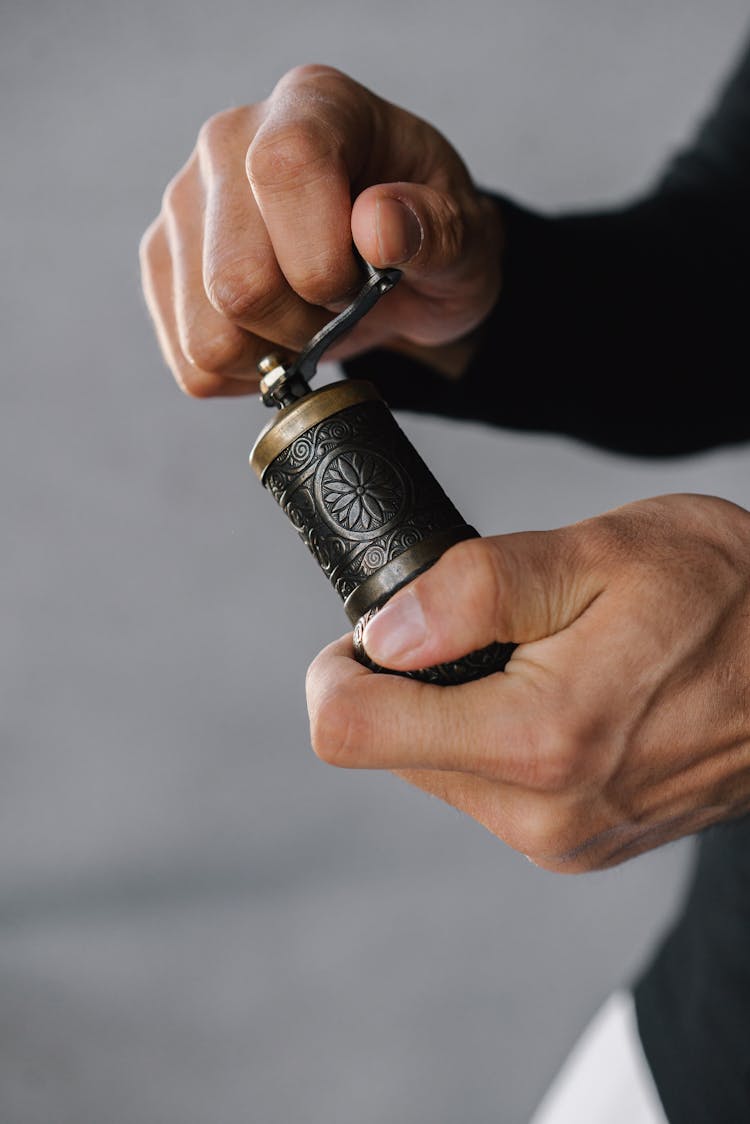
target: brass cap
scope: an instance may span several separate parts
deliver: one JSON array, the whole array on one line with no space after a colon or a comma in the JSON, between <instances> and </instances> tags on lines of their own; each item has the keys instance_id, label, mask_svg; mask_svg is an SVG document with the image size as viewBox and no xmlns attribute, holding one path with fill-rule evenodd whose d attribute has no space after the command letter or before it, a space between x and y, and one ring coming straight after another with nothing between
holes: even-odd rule
<instances>
[{"instance_id":1,"label":"brass cap","mask_svg":"<svg viewBox=\"0 0 750 1124\"><path fill-rule=\"evenodd\" d=\"M283 408L262 431L252 448L249 459L251 467L262 482L266 470L276 457L296 439L319 422L349 407L365 401L382 400L382 396L372 383L362 380L345 380L313 391L290 405Z\"/></svg>"}]
</instances>

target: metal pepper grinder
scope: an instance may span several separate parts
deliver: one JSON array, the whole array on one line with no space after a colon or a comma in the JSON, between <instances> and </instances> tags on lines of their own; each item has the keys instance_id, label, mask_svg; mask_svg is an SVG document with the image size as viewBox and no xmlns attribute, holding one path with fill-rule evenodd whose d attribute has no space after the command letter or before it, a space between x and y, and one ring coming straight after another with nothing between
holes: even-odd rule
<instances>
[{"instance_id":1,"label":"metal pepper grinder","mask_svg":"<svg viewBox=\"0 0 750 1124\"><path fill-rule=\"evenodd\" d=\"M347 379L312 391L309 384L324 351L347 331L402 277L398 269L377 270L363 261L368 280L352 303L324 327L294 361L286 362L273 353L259 363L263 404L279 409L275 418L263 429L250 454L250 464L261 481L278 502L344 602L345 611L354 628L354 650L358 660L375 671L383 671L367 657L362 644L363 627L394 593L434 563L451 545L479 535L461 516L398 425L374 384ZM494 643L457 661L403 674L425 681L446 685L467 682L504 669L515 645Z\"/></svg>"}]
</instances>

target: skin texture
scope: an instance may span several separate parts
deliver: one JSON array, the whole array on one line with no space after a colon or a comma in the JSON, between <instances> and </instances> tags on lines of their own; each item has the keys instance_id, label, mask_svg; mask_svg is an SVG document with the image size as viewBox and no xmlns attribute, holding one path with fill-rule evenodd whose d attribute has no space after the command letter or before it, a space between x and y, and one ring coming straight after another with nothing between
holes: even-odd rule
<instances>
[{"instance_id":1,"label":"skin texture","mask_svg":"<svg viewBox=\"0 0 750 1124\"><path fill-rule=\"evenodd\" d=\"M557 531L501 536L459 544L397 596L369 623L363 639L369 656L385 666L406 670L446 661L496 640L520 643L504 672L464 686L444 688L365 670L353 660L349 637L326 648L309 668L308 694L313 746L323 761L342 767L388 769L470 815L538 865L557 872L580 872L611 866L651 848L750 810L750 514L726 501L706 496L668 496L639 502Z\"/></svg>"},{"instance_id":2,"label":"skin texture","mask_svg":"<svg viewBox=\"0 0 750 1124\"><path fill-rule=\"evenodd\" d=\"M453 659L496 640L519 644L505 672L461 687L444 688L368 671L354 661L349 635L322 651L310 668L307 685L313 749L326 763L347 768L388 769L470 815L507 843L549 870L575 872L602 868L750 809L750 514L725 500L702 496L671 496L639 502L568 528L462 542L401 593L367 627L364 644L381 666L408 670ZM378 345L417 355L441 376L460 377L473 351L477 332L501 292L502 215L474 186L456 151L431 126L328 67L308 66L287 73L265 102L220 112L202 127L194 152L166 189L161 210L141 241L142 283L163 355L181 389L195 398L256 393L258 360L272 350L297 351L351 296L361 278L351 246L376 266L399 265L405 278L336 349L340 359Z\"/></svg>"},{"instance_id":3,"label":"skin texture","mask_svg":"<svg viewBox=\"0 0 750 1124\"><path fill-rule=\"evenodd\" d=\"M272 349L298 351L351 297L364 280L351 249L353 240L363 257L377 267L400 265L405 278L328 357L345 359L374 346L388 346L426 357L445 374L458 375L471 355L471 334L494 305L500 289L501 221L496 205L476 190L459 155L431 125L381 99L335 69L306 65L284 75L267 101L221 112L204 123L191 157L166 188L160 214L142 238L140 253L144 291L164 358L183 391L198 398L255 393L258 387L257 362Z\"/></svg>"}]
</instances>

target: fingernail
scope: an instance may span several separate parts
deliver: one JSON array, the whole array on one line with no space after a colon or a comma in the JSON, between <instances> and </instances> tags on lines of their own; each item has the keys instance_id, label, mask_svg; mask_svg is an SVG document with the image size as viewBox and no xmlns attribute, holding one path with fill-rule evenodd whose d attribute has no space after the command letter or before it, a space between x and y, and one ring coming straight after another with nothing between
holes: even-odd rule
<instances>
[{"instance_id":1,"label":"fingernail","mask_svg":"<svg viewBox=\"0 0 750 1124\"><path fill-rule=\"evenodd\" d=\"M368 655L377 663L387 666L393 661L399 661L422 645L427 635L427 628L423 612L418 599L412 591L406 590L398 595L371 618L365 628L362 641Z\"/></svg>"},{"instance_id":2,"label":"fingernail","mask_svg":"<svg viewBox=\"0 0 750 1124\"><path fill-rule=\"evenodd\" d=\"M405 262L414 257L421 247L423 235L421 224L415 213L405 204L395 198L385 197L377 200L376 209L376 234L381 260L386 265L397 265Z\"/></svg>"}]
</instances>

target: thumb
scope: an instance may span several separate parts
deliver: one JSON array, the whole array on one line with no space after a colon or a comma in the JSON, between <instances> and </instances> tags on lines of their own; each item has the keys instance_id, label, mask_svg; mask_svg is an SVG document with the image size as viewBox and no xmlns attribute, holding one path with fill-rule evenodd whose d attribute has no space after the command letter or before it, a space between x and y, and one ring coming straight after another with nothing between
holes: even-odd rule
<instances>
[{"instance_id":1,"label":"thumb","mask_svg":"<svg viewBox=\"0 0 750 1124\"><path fill-rule=\"evenodd\" d=\"M499 225L497 215L490 221L489 209L493 205L473 192L445 192L424 184L397 182L370 187L358 196L353 207L351 223L354 241L366 260L379 267L400 266L414 279L429 278L434 281L453 278L458 274L470 274L476 267L476 256L487 256L490 231Z\"/></svg>"},{"instance_id":2,"label":"thumb","mask_svg":"<svg viewBox=\"0 0 750 1124\"><path fill-rule=\"evenodd\" d=\"M368 656L377 664L398 670L411 670L454 660L493 642L527 643L557 633L578 618L601 591L602 581L578 549L572 527L553 531L524 533L468 540L452 547L427 571L398 593L367 623L362 640Z\"/></svg>"}]
</instances>

